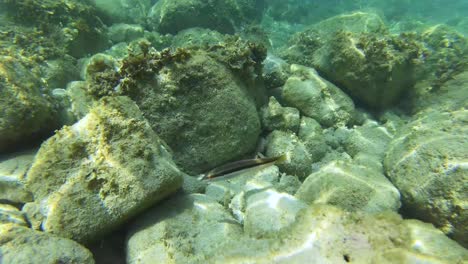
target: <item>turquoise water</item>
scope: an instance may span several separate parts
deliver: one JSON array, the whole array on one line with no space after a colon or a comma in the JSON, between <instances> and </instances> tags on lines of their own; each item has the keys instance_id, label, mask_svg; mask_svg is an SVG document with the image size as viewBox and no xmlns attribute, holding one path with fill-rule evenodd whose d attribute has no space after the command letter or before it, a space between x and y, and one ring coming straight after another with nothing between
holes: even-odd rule
<instances>
[{"instance_id":1,"label":"turquoise water","mask_svg":"<svg viewBox=\"0 0 468 264\"><path fill-rule=\"evenodd\" d=\"M244 0L16 0L0 0L0 263L28 263L465 263L468 259L468 111L468 1L446 1L370 0L366 1Z\"/></svg>"}]
</instances>

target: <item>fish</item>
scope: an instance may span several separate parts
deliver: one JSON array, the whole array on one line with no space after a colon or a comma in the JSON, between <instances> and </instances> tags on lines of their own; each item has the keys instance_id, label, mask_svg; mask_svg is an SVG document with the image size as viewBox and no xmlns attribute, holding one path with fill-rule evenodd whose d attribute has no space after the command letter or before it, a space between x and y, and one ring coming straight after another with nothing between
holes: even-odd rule
<instances>
[{"instance_id":1,"label":"fish","mask_svg":"<svg viewBox=\"0 0 468 264\"><path fill-rule=\"evenodd\" d=\"M257 158L251 159L247 159L231 162L215 168L211 170L204 174L202 174L197 178L200 180L210 180L229 175L239 171L243 171L243 170L263 165L272 165L276 163L280 163L285 161L288 155L284 154L279 156L273 157Z\"/></svg>"}]
</instances>

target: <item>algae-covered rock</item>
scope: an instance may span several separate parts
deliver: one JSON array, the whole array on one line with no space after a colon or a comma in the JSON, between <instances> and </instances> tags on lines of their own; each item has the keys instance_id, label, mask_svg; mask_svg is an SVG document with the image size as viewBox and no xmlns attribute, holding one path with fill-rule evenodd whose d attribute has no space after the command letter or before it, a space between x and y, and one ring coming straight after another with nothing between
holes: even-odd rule
<instances>
[{"instance_id":1,"label":"algae-covered rock","mask_svg":"<svg viewBox=\"0 0 468 264\"><path fill-rule=\"evenodd\" d=\"M21 203L31 202L33 199L32 193L25 189L24 180L26 173L33 161L35 151L31 151L29 152L24 152L12 154L8 156L5 156L0 159L0 201L5 201L16 204Z\"/></svg>"},{"instance_id":2,"label":"algae-covered rock","mask_svg":"<svg viewBox=\"0 0 468 264\"><path fill-rule=\"evenodd\" d=\"M350 98L338 88L331 83L320 77L314 69L298 65L291 65L291 70L292 75L288 78L283 88L282 96L288 106L296 107L306 116L313 118L318 121L321 125L328 127L333 126L341 126L350 122L354 112L354 104Z\"/></svg>"},{"instance_id":3,"label":"algae-covered rock","mask_svg":"<svg viewBox=\"0 0 468 264\"><path fill-rule=\"evenodd\" d=\"M117 0L119 1L111 0L91 0L91 1L99 12L104 15L105 20L107 20L111 23L142 23L145 21L146 17L150 10L151 6L154 1L148 0Z\"/></svg>"},{"instance_id":4,"label":"algae-covered rock","mask_svg":"<svg viewBox=\"0 0 468 264\"><path fill-rule=\"evenodd\" d=\"M316 203L330 204L341 208L348 211L363 211L371 213L383 212L388 210L397 211L400 206L400 195L397 189L391 183L381 172L347 162L338 161L329 163L307 177L295 195L299 199L311 204Z\"/></svg>"},{"instance_id":5,"label":"algae-covered rock","mask_svg":"<svg viewBox=\"0 0 468 264\"><path fill-rule=\"evenodd\" d=\"M415 220L402 220L397 214L391 213L376 215L349 213L344 212L335 207L317 205L297 210L295 214L282 220L295 219L283 228L276 230L270 221L280 220L273 214L263 222L257 221L256 229L246 228L255 234L262 228L271 232L268 236L251 237L248 232L243 232L241 224L236 222L220 205L202 194L174 197L155 207L132 225L127 244L127 263L159 262L164 263L302 263L394 263L395 259L410 259L414 262L435 263L459 263L468 256L466 250L431 226ZM276 193L275 196L262 200L267 192L254 194L259 200L253 198L251 206L267 203L260 207L259 214L279 208L279 203L286 202L283 198L289 196ZM252 212L251 217L259 216Z\"/></svg>"},{"instance_id":6,"label":"algae-covered rock","mask_svg":"<svg viewBox=\"0 0 468 264\"><path fill-rule=\"evenodd\" d=\"M89 250L72 240L64 238L53 236L43 232L35 231L25 227L16 226L11 224L0 224L0 250L2 263L20 263L24 264L45 263L73 263L94 264L93 256Z\"/></svg>"},{"instance_id":7,"label":"algae-covered rock","mask_svg":"<svg viewBox=\"0 0 468 264\"><path fill-rule=\"evenodd\" d=\"M448 111L454 111L466 107L468 100L468 93L466 92L468 88L468 71L464 71L450 77L451 79L447 81L439 87L435 88L429 83L425 82L416 85L417 95L414 97L413 112L420 112L426 110L435 111L433 110Z\"/></svg>"},{"instance_id":8,"label":"algae-covered rock","mask_svg":"<svg viewBox=\"0 0 468 264\"><path fill-rule=\"evenodd\" d=\"M383 161L383 158L389 143L393 138L393 134L388 131L385 127L380 125L376 122L371 120L367 120L363 125L359 126L355 126L351 129L343 128L339 128L348 134L347 135L346 139L343 143L345 149L347 153L353 157L361 153L371 156L373 156L381 162Z\"/></svg>"},{"instance_id":9,"label":"algae-covered rock","mask_svg":"<svg viewBox=\"0 0 468 264\"><path fill-rule=\"evenodd\" d=\"M295 175L302 179L308 176L312 171L312 163L317 159L310 154L304 144L294 133L285 131L275 130L269 134L267 138L266 153L267 156L272 157L286 155L287 159L285 162L278 164L281 171L291 175Z\"/></svg>"},{"instance_id":10,"label":"algae-covered rock","mask_svg":"<svg viewBox=\"0 0 468 264\"><path fill-rule=\"evenodd\" d=\"M25 63L13 57L7 56L0 56L0 111L2 114L0 116L0 153L16 148L18 145L30 143L52 132L58 125L55 119L55 112L53 104L46 91L43 90L44 84L37 73L31 71Z\"/></svg>"},{"instance_id":11,"label":"algae-covered rock","mask_svg":"<svg viewBox=\"0 0 468 264\"><path fill-rule=\"evenodd\" d=\"M260 132L260 120L257 112L255 98L250 94L258 88L250 85L235 75L225 65L210 57L206 52L193 52L190 57L182 63L173 62L166 65L151 79L143 79L138 84L138 93L132 96L135 100L153 128L170 147L174 152L174 158L178 165L188 172L197 174L224 163L240 157L255 150L255 146Z\"/></svg>"},{"instance_id":12,"label":"algae-covered rock","mask_svg":"<svg viewBox=\"0 0 468 264\"><path fill-rule=\"evenodd\" d=\"M177 1L167 0L159 0L152 8L148 16L156 31L163 33L176 33L181 30L193 27L199 27L212 29L224 33L233 33L239 28L259 18L261 14L263 0L231 0L223 1L181 0Z\"/></svg>"},{"instance_id":13,"label":"algae-covered rock","mask_svg":"<svg viewBox=\"0 0 468 264\"><path fill-rule=\"evenodd\" d=\"M309 117L302 116L300 121L300 125L298 133L299 138L304 144L309 153L314 157L314 162L315 162L323 158L329 149L329 147L326 142L321 125L315 120Z\"/></svg>"},{"instance_id":14,"label":"algae-covered rock","mask_svg":"<svg viewBox=\"0 0 468 264\"><path fill-rule=\"evenodd\" d=\"M101 51L108 45L105 33L106 28L99 17L96 8L88 1L66 0L55 1L57 0L30 1L28 0L20 0L16 1L4 1L0 2L8 11L14 22L20 25L24 25L34 28L36 37L24 36L19 35L27 45L38 46L39 49L31 49L25 48L29 53L33 54L38 52L43 53L47 53L51 50L59 50L62 56L64 52L76 58L82 57L90 53Z\"/></svg>"},{"instance_id":15,"label":"algae-covered rock","mask_svg":"<svg viewBox=\"0 0 468 264\"><path fill-rule=\"evenodd\" d=\"M281 232L292 226L296 220L298 213L307 207L306 204L289 194L284 193L280 193L274 190L264 190L253 194L246 198L245 216L244 223L244 230L247 235L258 238L275 237Z\"/></svg>"},{"instance_id":16,"label":"algae-covered rock","mask_svg":"<svg viewBox=\"0 0 468 264\"><path fill-rule=\"evenodd\" d=\"M28 223L27 221L24 213L14 206L8 204L4 204L0 203L0 226L4 224L15 224L13 225L28 227ZM0 235L0 239L1 241L1 237Z\"/></svg>"},{"instance_id":17,"label":"algae-covered rock","mask_svg":"<svg viewBox=\"0 0 468 264\"><path fill-rule=\"evenodd\" d=\"M468 111L463 109L458 111L448 112L434 112L422 113L410 123L401 129L390 145L385 160L385 168L387 176L399 190L402 195L403 214L432 223L461 244L467 246L468 228L467 230L468 216L467 204L468 198L468 175L467 171L468 147L468 130L466 125L468 121Z\"/></svg>"},{"instance_id":18,"label":"algae-covered rock","mask_svg":"<svg viewBox=\"0 0 468 264\"><path fill-rule=\"evenodd\" d=\"M289 72L290 66L289 64L279 57L272 54L268 54L264 62L264 65L262 73L266 88L269 89L273 89L278 87L283 86L290 74Z\"/></svg>"},{"instance_id":19,"label":"algae-covered rock","mask_svg":"<svg viewBox=\"0 0 468 264\"><path fill-rule=\"evenodd\" d=\"M190 28L182 30L177 33L172 40L171 46L175 48L189 47L198 46L200 47L214 45L219 43L224 40L224 35L218 32L219 31L212 30L205 28L193 27L195 28Z\"/></svg>"},{"instance_id":20,"label":"algae-covered rock","mask_svg":"<svg viewBox=\"0 0 468 264\"><path fill-rule=\"evenodd\" d=\"M108 34L109 38L113 43L128 42L144 37L144 29L141 25L135 24L127 24L120 23L116 24L113 24L108 30Z\"/></svg>"},{"instance_id":21,"label":"algae-covered rock","mask_svg":"<svg viewBox=\"0 0 468 264\"><path fill-rule=\"evenodd\" d=\"M182 183L182 174L173 162L166 146L153 131L135 104L128 97L108 97L102 99L87 115L71 127L64 127L42 145L27 175L27 187L34 195L34 202L26 204L23 209L29 217L33 227L79 241L87 241L95 239L112 230L136 214L178 189Z\"/></svg>"},{"instance_id":22,"label":"algae-covered rock","mask_svg":"<svg viewBox=\"0 0 468 264\"><path fill-rule=\"evenodd\" d=\"M274 97L270 97L268 105L269 106L263 107L261 113L263 128L269 131L278 130L284 130L288 131L297 132L299 128L300 119L300 115L299 111L295 108L291 107L282 107L279 103Z\"/></svg>"},{"instance_id":23,"label":"algae-covered rock","mask_svg":"<svg viewBox=\"0 0 468 264\"><path fill-rule=\"evenodd\" d=\"M320 23L292 38L292 47L284 52L289 63L298 63L315 68L328 79L346 90L354 99L373 109L384 109L398 102L402 95L411 89L415 82L414 67L423 59L424 49L422 43L418 41L416 36L409 34L402 34L398 36L391 35L385 31L383 23L371 23L369 27L365 19L358 19L359 23L351 23L353 15L339 16Z\"/></svg>"},{"instance_id":24,"label":"algae-covered rock","mask_svg":"<svg viewBox=\"0 0 468 264\"><path fill-rule=\"evenodd\" d=\"M386 26L384 22L380 16L374 13L363 12L357 11L359 12L347 13L338 15L321 21L311 26L310 29L317 30L319 34L328 34L344 30L345 31L356 33L371 33L383 32L387 30Z\"/></svg>"},{"instance_id":25,"label":"algae-covered rock","mask_svg":"<svg viewBox=\"0 0 468 264\"><path fill-rule=\"evenodd\" d=\"M207 196L200 194L192 194L190 195L178 195L153 208L141 216L130 228L127 245L127 263L147 263L151 262L160 263L202 263L206 261L207 257L219 254L225 246L242 234L241 228L224 208L214 200Z\"/></svg>"}]
</instances>

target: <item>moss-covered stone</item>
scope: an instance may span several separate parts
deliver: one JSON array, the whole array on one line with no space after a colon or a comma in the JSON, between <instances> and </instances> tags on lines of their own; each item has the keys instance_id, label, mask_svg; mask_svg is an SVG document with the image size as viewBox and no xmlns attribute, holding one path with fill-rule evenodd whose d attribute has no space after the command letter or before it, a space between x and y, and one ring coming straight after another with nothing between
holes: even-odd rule
<instances>
[{"instance_id":1,"label":"moss-covered stone","mask_svg":"<svg viewBox=\"0 0 468 264\"><path fill-rule=\"evenodd\" d=\"M170 0L161 0L155 4L149 14L149 18L156 30L162 33L176 33L181 30L193 27L202 27L216 30L223 33L234 33L237 29L259 17L262 14L263 0L237 0L215 1L189 0L172 1Z\"/></svg>"},{"instance_id":2,"label":"moss-covered stone","mask_svg":"<svg viewBox=\"0 0 468 264\"><path fill-rule=\"evenodd\" d=\"M36 140L47 135L57 128L59 124L55 119L56 114L52 100L43 89L44 84L41 80L38 72L31 71L28 67L29 65L13 57L7 56L0 56L0 111L2 114L0 116L0 152L4 152L8 150L13 150L20 145L31 144Z\"/></svg>"},{"instance_id":3,"label":"moss-covered stone","mask_svg":"<svg viewBox=\"0 0 468 264\"><path fill-rule=\"evenodd\" d=\"M89 113L72 127L64 127L42 145L26 178L27 188L34 194L34 202L26 204L23 209L27 214L33 227L79 241L88 241L93 240L114 229L133 216L178 189L182 183L182 174L172 161L168 148L153 131L135 104L128 97L110 97L101 99L99 103L91 109Z\"/></svg>"},{"instance_id":4,"label":"moss-covered stone","mask_svg":"<svg viewBox=\"0 0 468 264\"><path fill-rule=\"evenodd\" d=\"M55 236L42 232L32 230L26 227L16 226L12 224L0 224L0 250L2 253L2 262L7 263L22 263L26 264L41 263L72 263L95 264L93 257L89 250L72 240Z\"/></svg>"},{"instance_id":5,"label":"moss-covered stone","mask_svg":"<svg viewBox=\"0 0 468 264\"><path fill-rule=\"evenodd\" d=\"M330 204L341 208L348 211L363 211L371 213L384 212L388 210L397 211L400 206L400 195L398 191L381 172L351 163L343 162L332 162L320 168L320 170L308 176L297 192L295 196L300 199L310 204L319 203Z\"/></svg>"},{"instance_id":6,"label":"moss-covered stone","mask_svg":"<svg viewBox=\"0 0 468 264\"><path fill-rule=\"evenodd\" d=\"M466 208L468 189L468 175L467 171L468 147L467 129L468 111L464 109L450 112L431 112L421 113L410 123L401 129L390 144L384 163L387 176L402 194L403 214L432 223L461 244L467 247L468 227L468 212Z\"/></svg>"},{"instance_id":7,"label":"moss-covered stone","mask_svg":"<svg viewBox=\"0 0 468 264\"><path fill-rule=\"evenodd\" d=\"M334 126L336 127L345 125L351 122L354 112L354 104L352 100L336 86L319 76L315 69L293 64L291 67L291 76L287 80L282 90L282 97L285 101L287 106L291 106L300 110L303 115L313 118L319 122L322 126L329 127Z\"/></svg>"}]
</instances>

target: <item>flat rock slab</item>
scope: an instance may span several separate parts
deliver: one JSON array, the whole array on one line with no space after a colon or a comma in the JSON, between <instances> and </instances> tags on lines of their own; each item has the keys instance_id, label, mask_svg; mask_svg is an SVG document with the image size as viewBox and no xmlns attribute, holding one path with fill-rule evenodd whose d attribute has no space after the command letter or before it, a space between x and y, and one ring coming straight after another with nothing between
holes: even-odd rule
<instances>
[{"instance_id":1,"label":"flat rock slab","mask_svg":"<svg viewBox=\"0 0 468 264\"><path fill-rule=\"evenodd\" d=\"M23 209L34 227L51 233L81 241L93 240L110 231L139 212L178 189L182 183L182 174L173 162L166 146L153 131L133 101L126 97L109 97L103 99L83 118L72 127L64 127L42 145L27 176L27 186L34 196L34 202L26 204Z\"/></svg>"}]
</instances>

